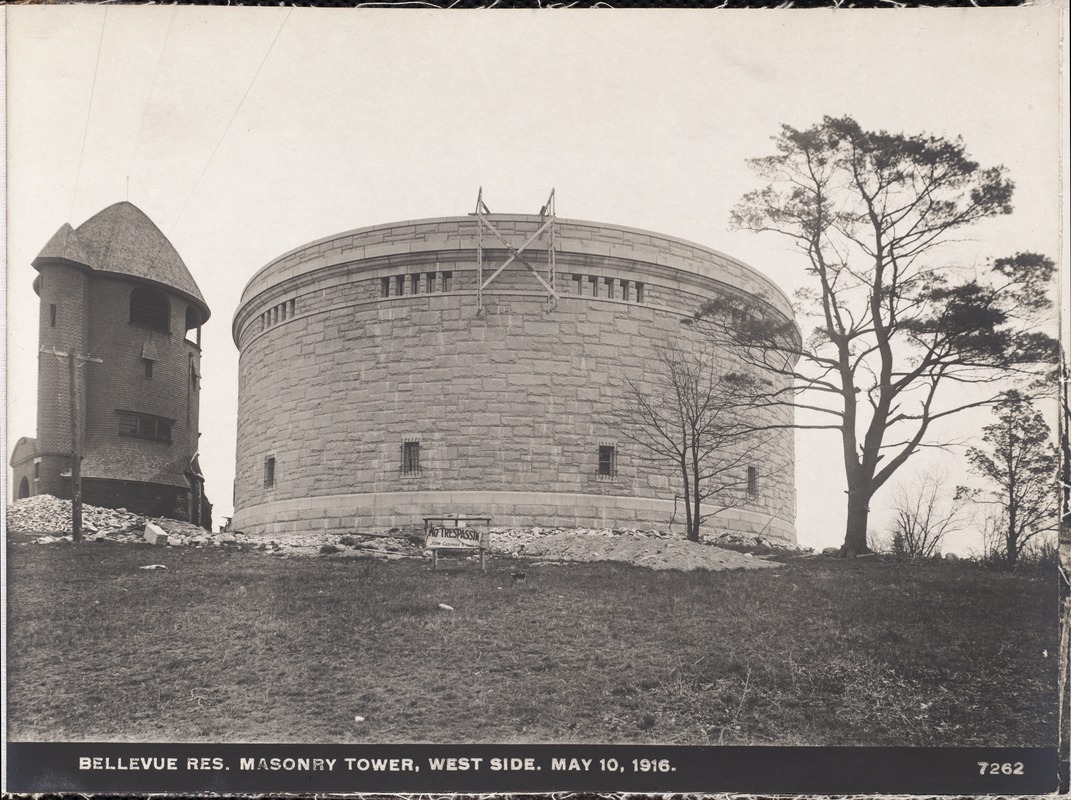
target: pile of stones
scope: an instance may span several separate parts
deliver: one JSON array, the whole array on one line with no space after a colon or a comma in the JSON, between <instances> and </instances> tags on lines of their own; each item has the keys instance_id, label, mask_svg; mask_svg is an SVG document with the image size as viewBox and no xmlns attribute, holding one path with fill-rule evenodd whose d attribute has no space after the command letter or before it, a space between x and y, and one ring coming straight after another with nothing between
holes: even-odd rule
<instances>
[{"instance_id":1,"label":"pile of stones","mask_svg":"<svg viewBox=\"0 0 1071 800\"><path fill-rule=\"evenodd\" d=\"M92 542L104 540L176 548L214 548L250 550L274 556L325 556L335 558L371 558L388 560L431 557L423 548L423 530L418 527L392 528L387 531L354 532L343 534L309 531L253 537L238 531L210 532L194 524L166 518L149 518L128 512L83 504L84 537ZM490 551L510 557L530 557L554 560L587 560L608 558L664 568L723 568L740 553L702 552L719 543L732 550L754 550L758 554L770 552L770 548L785 549L783 545L761 537L727 533L699 544L686 542L684 533L632 528L497 527L490 530ZM9 531L44 534L33 540L41 544L71 540L71 503L45 494L9 503L7 521Z\"/></svg>"},{"instance_id":2,"label":"pile of stones","mask_svg":"<svg viewBox=\"0 0 1071 800\"><path fill-rule=\"evenodd\" d=\"M18 532L46 532L50 534L70 534L72 530L71 501L44 494L13 501L7 505L7 530ZM103 535L126 534L136 530L140 533L147 518L121 509L115 510L83 504L82 511L83 531L87 536L99 534Z\"/></svg>"},{"instance_id":3,"label":"pile of stones","mask_svg":"<svg viewBox=\"0 0 1071 800\"><path fill-rule=\"evenodd\" d=\"M589 537L643 539L669 541L687 541L684 533L645 529L615 528L518 527L514 528L490 528L491 550L517 556L524 555L532 545L541 550L540 543L549 538L564 534L580 537ZM726 533L713 538L705 539L702 544L720 545L734 549L796 549L773 540L758 536L730 533Z\"/></svg>"}]
</instances>

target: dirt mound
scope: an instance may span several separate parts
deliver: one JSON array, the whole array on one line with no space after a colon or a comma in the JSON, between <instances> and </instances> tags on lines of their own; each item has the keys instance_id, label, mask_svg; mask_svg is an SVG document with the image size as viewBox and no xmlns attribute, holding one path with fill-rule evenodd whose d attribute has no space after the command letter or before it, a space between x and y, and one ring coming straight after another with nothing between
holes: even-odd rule
<instances>
[{"instance_id":1,"label":"dirt mound","mask_svg":"<svg viewBox=\"0 0 1071 800\"><path fill-rule=\"evenodd\" d=\"M606 536L571 533L557 533L536 539L526 544L517 554L529 557L567 561L596 561L600 560L621 561L654 569L696 570L757 569L780 566L761 557L685 540L629 534Z\"/></svg>"}]
</instances>

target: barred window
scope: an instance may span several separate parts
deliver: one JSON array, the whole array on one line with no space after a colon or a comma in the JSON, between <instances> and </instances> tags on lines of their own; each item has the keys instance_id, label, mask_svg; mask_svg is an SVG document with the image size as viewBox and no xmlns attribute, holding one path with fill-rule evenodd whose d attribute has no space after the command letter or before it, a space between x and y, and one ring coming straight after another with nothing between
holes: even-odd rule
<instances>
[{"instance_id":1,"label":"barred window","mask_svg":"<svg viewBox=\"0 0 1071 800\"><path fill-rule=\"evenodd\" d=\"M601 444L598 449L598 476L601 478L612 478L616 473L616 446L609 444Z\"/></svg>"},{"instance_id":2,"label":"barred window","mask_svg":"<svg viewBox=\"0 0 1071 800\"><path fill-rule=\"evenodd\" d=\"M414 474L420 472L420 444L419 440L411 440L402 442L401 463L401 470L402 474Z\"/></svg>"}]
</instances>

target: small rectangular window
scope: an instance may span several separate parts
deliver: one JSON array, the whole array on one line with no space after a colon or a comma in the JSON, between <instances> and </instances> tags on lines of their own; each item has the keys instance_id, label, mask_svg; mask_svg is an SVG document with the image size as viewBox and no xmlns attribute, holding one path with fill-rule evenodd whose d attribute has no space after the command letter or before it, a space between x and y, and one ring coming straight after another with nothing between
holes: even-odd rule
<instances>
[{"instance_id":1,"label":"small rectangular window","mask_svg":"<svg viewBox=\"0 0 1071 800\"><path fill-rule=\"evenodd\" d=\"M758 485L758 475L757 468L753 466L749 466L747 469L747 493L749 497L753 498L757 497L759 492Z\"/></svg>"},{"instance_id":2,"label":"small rectangular window","mask_svg":"<svg viewBox=\"0 0 1071 800\"><path fill-rule=\"evenodd\" d=\"M420 277L418 273L413 273L410 278L411 287L410 294L415 295L420 294Z\"/></svg>"},{"instance_id":3,"label":"small rectangular window","mask_svg":"<svg viewBox=\"0 0 1071 800\"><path fill-rule=\"evenodd\" d=\"M578 296L583 294L583 277L577 274L573 274L572 279L575 284L575 292Z\"/></svg>"},{"instance_id":4,"label":"small rectangular window","mask_svg":"<svg viewBox=\"0 0 1071 800\"><path fill-rule=\"evenodd\" d=\"M615 462L616 456L616 449L614 445L600 445L598 451L598 473L599 477L613 477L615 474L616 466Z\"/></svg>"},{"instance_id":5,"label":"small rectangular window","mask_svg":"<svg viewBox=\"0 0 1071 800\"><path fill-rule=\"evenodd\" d=\"M278 324L279 320L279 310L278 305L272 309L272 316L271 321L272 325Z\"/></svg>"},{"instance_id":6,"label":"small rectangular window","mask_svg":"<svg viewBox=\"0 0 1071 800\"><path fill-rule=\"evenodd\" d=\"M290 317L294 316L296 305L296 300L292 298L289 302L289 307Z\"/></svg>"},{"instance_id":7,"label":"small rectangular window","mask_svg":"<svg viewBox=\"0 0 1071 800\"><path fill-rule=\"evenodd\" d=\"M50 304L50 327L56 327L57 309L55 304Z\"/></svg>"},{"instance_id":8,"label":"small rectangular window","mask_svg":"<svg viewBox=\"0 0 1071 800\"><path fill-rule=\"evenodd\" d=\"M442 272L442 291L447 292L451 291L452 287L452 272Z\"/></svg>"},{"instance_id":9,"label":"small rectangular window","mask_svg":"<svg viewBox=\"0 0 1071 800\"><path fill-rule=\"evenodd\" d=\"M396 296L403 296L405 293L405 275L397 275L395 281L396 284L395 291Z\"/></svg>"},{"instance_id":10,"label":"small rectangular window","mask_svg":"<svg viewBox=\"0 0 1071 800\"><path fill-rule=\"evenodd\" d=\"M405 441L402 445L402 457L401 470L402 474L412 474L420 472L420 441Z\"/></svg>"},{"instance_id":11,"label":"small rectangular window","mask_svg":"<svg viewBox=\"0 0 1071 800\"><path fill-rule=\"evenodd\" d=\"M629 294L629 281L625 280L621 280L621 299L627 301L630 299Z\"/></svg>"},{"instance_id":12,"label":"small rectangular window","mask_svg":"<svg viewBox=\"0 0 1071 800\"><path fill-rule=\"evenodd\" d=\"M589 276L588 280L590 287L590 297L598 297L598 278L595 276Z\"/></svg>"},{"instance_id":13,"label":"small rectangular window","mask_svg":"<svg viewBox=\"0 0 1071 800\"><path fill-rule=\"evenodd\" d=\"M264 465L264 488L272 488L275 483L275 456L269 456L265 458Z\"/></svg>"},{"instance_id":14,"label":"small rectangular window","mask_svg":"<svg viewBox=\"0 0 1071 800\"><path fill-rule=\"evenodd\" d=\"M427 272L426 275L426 293L430 294L435 292L435 284L436 272Z\"/></svg>"},{"instance_id":15,"label":"small rectangular window","mask_svg":"<svg viewBox=\"0 0 1071 800\"><path fill-rule=\"evenodd\" d=\"M613 284L614 282L612 278L606 277L604 281L606 288L606 294L607 298L612 299L614 295L613 288Z\"/></svg>"},{"instance_id":16,"label":"small rectangular window","mask_svg":"<svg viewBox=\"0 0 1071 800\"><path fill-rule=\"evenodd\" d=\"M390 296L390 277L382 277L381 280L381 289L380 296L385 298Z\"/></svg>"},{"instance_id":17,"label":"small rectangular window","mask_svg":"<svg viewBox=\"0 0 1071 800\"><path fill-rule=\"evenodd\" d=\"M36 480L40 478L40 464L41 464L40 460L35 460L34 465L34 472L33 476Z\"/></svg>"},{"instance_id":18,"label":"small rectangular window","mask_svg":"<svg viewBox=\"0 0 1071 800\"><path fill-rule=\"evenodd\" d=\"M149 359L144 359L144 377L148 379L153 379L153 370L154 362Z\"/></svg>"},{"instance_id":19,"label":"small rectangular window","mask_svg":"<svg viewBox=\"0 0 1071 800\"><path fill-rule=\"evenodd\" d=\"M644 288L645 288L643 283L637 282L635 286L636 290L636 302L640 303L644 303Z\"/></svg>"}]
</instances>

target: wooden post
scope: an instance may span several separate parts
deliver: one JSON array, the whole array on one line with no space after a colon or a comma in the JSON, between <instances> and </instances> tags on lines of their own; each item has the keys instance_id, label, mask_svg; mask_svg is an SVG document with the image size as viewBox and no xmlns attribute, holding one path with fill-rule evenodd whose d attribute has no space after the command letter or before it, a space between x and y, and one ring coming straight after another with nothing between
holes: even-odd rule
<instances>
[{"instance_id":1,"label":"wooden post","mask_svg":"<svg viewBox=\"0 0 1071 800\"><path fill-rule=\"evenodd\" d=\"M70 428L71 438L71 484L72 506L72 538L76 541L82 541L81 463L80 408L78 397L78 383L77 370L79 362L103 363L102 359L76 353L60 351L54 348L40 348L40 353L48 353L57 357L68 359L69 382L69 404L71 420Z\"/></svg>"},{"instance_id":2,"label":"wooden post","mask_svg":"<svg viewBox=\"0 0 1071 800\"><path fill-rule=\"evenodd\" d=\"M72 511L72 533L74 542L80 542L82 538L82 509L80 464L81 458L79 413L77 368L78 358L76 353L70 351L68 355L70 404L71 466Z\"/></svg>"}]
</instances>

